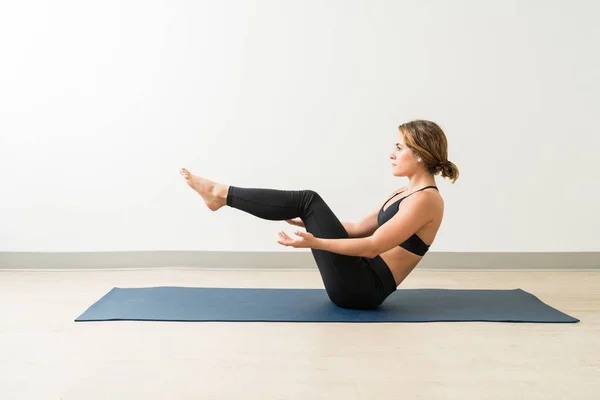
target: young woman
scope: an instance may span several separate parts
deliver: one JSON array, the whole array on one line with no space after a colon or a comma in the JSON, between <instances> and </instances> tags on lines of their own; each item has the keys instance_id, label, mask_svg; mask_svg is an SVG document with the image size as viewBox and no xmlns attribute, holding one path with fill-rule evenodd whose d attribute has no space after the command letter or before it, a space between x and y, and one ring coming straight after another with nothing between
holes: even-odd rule
<instances>
[{"instance_id":1,"label":"young woman","mask_svg":"<svg viewBox=\"0 0 600 400\"><path fill-rule=\"evenodd\" d=\"M282 190L263 188L245 188L217 183L193 174L184 168L180 171L189 186L201 195L209 209L215 211L224 206L229 206L267 220L284 220L293 225L306 228L306 232L296 230L297 240L279 231L278 244L300 248L310 248L321 275L330 300L339 307L354 309L375 309L387 298L416 266L432 244L442 222L444 210L443 200L436 186L434 175L440 174L455 182L459 174L457 166L448 160L446 135L438 125L429 121L417 120L400 125L390 158L393 176L408 177L409 185L394 191L385 202L356 223L341 222L318 193L312 190Z\"/></svg>"}]
</instances>

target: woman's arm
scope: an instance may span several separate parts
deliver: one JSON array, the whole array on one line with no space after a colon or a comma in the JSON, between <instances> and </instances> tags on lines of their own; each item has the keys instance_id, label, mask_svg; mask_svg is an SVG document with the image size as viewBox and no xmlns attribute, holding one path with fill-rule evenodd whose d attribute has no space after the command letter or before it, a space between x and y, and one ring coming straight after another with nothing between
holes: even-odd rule
<instances>
[{"instance_id":1,"label":"woman's arm","mask_svg":"<svg viewBox=\"0 0 600 400\"><path fill-rule=\"evenodd\" d=\"M311 248L323 250L339 254L371 258L376 257L374 244L370 238L353 238L333 239L315 238Z\"/></svg>"},{"instance_id":2,"label":"woman's arm","mask_svg":"<svg viewBox=\"0 0 600 400\"><path fill-rule=\"evenodd\" d=\"M349 222L342 222L342 224L345 229L348 233L350 237L351 238L355 237L355 223Z\"/></svg>"},{"instance_id":3,"label":"woman's arm","mask_svg":"<svg viewBox=\"0 0 600 400\"><path fill-rule=\"evenodd\" d=\"M378 227L377 217L379 210L379 206L378 208L370 212L356 223L350 222L341 222L351 238L365 238L371 236L375 231Z\"/></svg>"}]
</instances>

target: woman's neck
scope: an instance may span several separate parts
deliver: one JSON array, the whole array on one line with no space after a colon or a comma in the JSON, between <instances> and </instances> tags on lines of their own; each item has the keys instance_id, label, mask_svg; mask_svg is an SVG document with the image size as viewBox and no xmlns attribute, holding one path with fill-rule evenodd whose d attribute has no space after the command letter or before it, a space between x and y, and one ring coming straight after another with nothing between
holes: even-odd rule
<instances>
[{"instance_id":1,"label":"woman's neck","mask_svg":"<svg viewBox=\"0 0 600 400\"><path fill-rule=\"evenodd\" d=\"M431 174L424 171L420 173L416 173L409 178L408 192L412 192L428 186L436 186L435 177Z\"/></svg>"}]
</instances>

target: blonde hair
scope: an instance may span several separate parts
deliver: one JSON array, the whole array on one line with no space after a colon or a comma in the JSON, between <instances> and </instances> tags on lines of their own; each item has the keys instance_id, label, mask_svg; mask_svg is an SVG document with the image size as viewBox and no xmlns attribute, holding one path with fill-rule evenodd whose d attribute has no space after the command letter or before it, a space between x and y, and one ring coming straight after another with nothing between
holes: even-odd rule
<instances>
[{"instance_id":1,"label":"blonde hair","mask_svg":"<svg viewBox=\"0 0 600 400\"><path fill-rule=\"evenodd\" d=\"M453 183L459 178L459 171L456 165L448 160L448 146L446 136L440 127L434 122L423 120L415 120L400 125L399 129L403 136L406 146L422 159L428 171L434 175L441 173L442 177L449 178Z\"/></svg>"}]
</instances>

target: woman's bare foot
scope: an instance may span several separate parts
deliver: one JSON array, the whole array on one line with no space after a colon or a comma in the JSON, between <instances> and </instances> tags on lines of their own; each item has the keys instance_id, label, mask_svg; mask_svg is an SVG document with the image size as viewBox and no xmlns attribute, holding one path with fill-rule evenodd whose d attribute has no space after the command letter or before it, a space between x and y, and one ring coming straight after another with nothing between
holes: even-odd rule
<instances>
[{"instance_id":1,"label":"woman's bare foot","mask_svg":"<svg viewBox=\"0 0 600 400\"><path fill-rule=\"evenodd\" d=\"M227 185L219 184L199 176L194 175L183 167L180 172L185 179L188 185L198 193L201 195L209 209L213 211L216 211L223 206L226 205L226 200L227 192L229 187Z\"/></svg>"}]
</instances>

